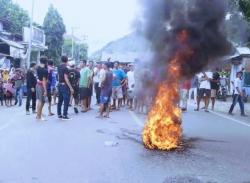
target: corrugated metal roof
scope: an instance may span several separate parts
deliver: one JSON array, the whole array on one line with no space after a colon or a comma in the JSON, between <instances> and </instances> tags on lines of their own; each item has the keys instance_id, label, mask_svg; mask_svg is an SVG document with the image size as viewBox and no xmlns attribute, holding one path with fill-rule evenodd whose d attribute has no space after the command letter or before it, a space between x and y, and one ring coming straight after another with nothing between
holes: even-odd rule
<instances>
[{"instance_id":1,"label":"corrugated metal roof","mask_svg":"<svg viewBox=\"0 0 250 183\"><path fill-rule=\"evenodd\" d=\"M8 44L8 45L18 49L23 49L24 51L25 47L23 45L14 41L6 39L2 37L0 37L0 40L5 43Z\"/></svg>"}]
</instances>

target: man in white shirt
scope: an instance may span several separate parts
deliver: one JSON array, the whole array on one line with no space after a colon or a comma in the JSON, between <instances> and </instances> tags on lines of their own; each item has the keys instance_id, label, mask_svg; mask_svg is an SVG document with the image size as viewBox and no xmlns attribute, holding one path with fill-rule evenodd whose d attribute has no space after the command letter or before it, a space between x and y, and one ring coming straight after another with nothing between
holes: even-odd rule
<instances>
[{"instance_id":1,"label":"man in white shirt","mask_svg":"<svg viewBox=\"0 0 250 183\"><path fill-rule=\"evenodd\" d=\"M134 66L132 65L130 65L130 70L127 74L128 84L128 95L129 109L132 109L133 107L134 94L135 84L134 70Z\"/></svg>"},{"instance_id":2,"label":"man in white shirt","mask_svg":"<svg viewBox=\"0 0 250 183\"><path fill-rule=\"evenodd\" d=\"M101 64L97 64L95 68L94 69L94 75L93 79L94 83L94 87L96 95L96 104L99 105L100 103L100 97L101 89L100 85L101 81L100 82L101 77L100 79Z\"/></svg>"},{"instance_id":3,"label":"man in white shirt","mask_svg":"<svg viewBox=\"0 0 250 183\"><path fill-rule=\"evenodd\" d=\"M234 87L235 89L233 97L233 102L230 108L229 113L231 115L233 115L233 113L232 113L234 108L238 101L239 103L239 104L241 112L241 116L247 116L244 111L243 95L242 82L242 78L243 74L242 72L238 72L237 75L237 77L234 82Z\"/></svg>"},{"instance_id":4,"label":"man in white shirt","mask_svg":"<svg viewBox=\"0 0 250 183\"><path fill-rule=\"evenodd\" d=\"M199 111L200 107L200 103L202 99L204 99L205 105L205 112L209 112L208 109L209 103L211 92L211 84L210 82L212 78L212 72L204 72L200 74L199 73L199 78L200 84L198 92L197 103L197 109L195 109L195 111Z\"/></svg>"}]
</instances>

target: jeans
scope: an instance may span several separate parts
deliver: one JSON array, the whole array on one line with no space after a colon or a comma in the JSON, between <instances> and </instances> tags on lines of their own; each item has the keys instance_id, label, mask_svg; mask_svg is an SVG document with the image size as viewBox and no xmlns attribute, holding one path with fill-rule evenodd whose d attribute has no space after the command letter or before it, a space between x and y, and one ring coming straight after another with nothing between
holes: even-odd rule
<instances>
[{"instance_id":1,"label":"jeans","mask_svg":"<svg viewBox=\"0 0 250 183\"><path fill-rule=\"evenodd\" d=\"M27 94L26 107L26 111L29 111L30 105L30 101L32 101L32 111L34 112L36 109L36 92L32 92L31 89L32 88L27 88Z\"/></svg>"},{"instance_id":2,"label":"jeans","mask_svg":"<svg viewBox=\"0 0 250 183\"><path fill-rule=\"evenodd\" d=\"M243 116L245 114L244 109L244 104L241 96L237 94L234 94L233 97L233 102L230 108L229 113L232 113L234 108L238 101L240 107L241 113Z\"/></svg>"},{"instance_id":3,"label":"jeans","mask_svg":"<svg viewBox=\"0 0 250 183\"><path fill-rule=\"evenodd\" d=\"M101 87L99 87L99 83L95 83L94 85L96 96L97 104L100 104L101 100L100 102Z\"/></svg>"},{"instance_id":4,"label":"jeans","mask_svg":"<svg viewBox=\"0 0 250 183\"><path fill-rule=\"evenodd\" d=\"M18 103L20 107L22 105L22 101L23 93L22 87L18 87L17 89L16 87L15 98L15 104L17 104Z\"/></svg>"},{"instance_id":5,"label":"jeans","mask_svg":"<svg viewBox=\"0 0 250 183\"><path fill-rule=\"evenodd\" d=\"M0 103L3 107L4 98L4 94L2 93L0 93Z\"/></svg>"},{"instance_id":6,"label":"jeans","mask_svg":"<svg viewBox=\"0 0 250 183\"><path fill-rule=\"evenodd\" d=\"M70 92L69 88L65 85L63 85L59 84L58 88L58 92L59 96L58 99L57 112L58 116L61 116L62 115L61 110L63 102L64 103L63 112L63 116L67 117L66 116L68 115L68 111L70 100Z\"/></svg>"}]
</instances>

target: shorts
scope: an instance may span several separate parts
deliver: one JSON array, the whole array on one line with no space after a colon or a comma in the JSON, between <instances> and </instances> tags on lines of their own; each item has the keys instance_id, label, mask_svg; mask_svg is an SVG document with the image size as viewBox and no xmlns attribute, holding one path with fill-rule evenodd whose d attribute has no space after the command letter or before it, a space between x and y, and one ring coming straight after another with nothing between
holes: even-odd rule
<instances>
[{"instance_id":1,"label":"shorts","mask_svg":"<svg viewBox=\"0 0 250 183\"><path fill-rule=\"evenodd\" d=\"M77 86L73 86L74 93L73 96L74 100L79 100L79 87Z\"/></svg>"},{"instance_id":2,"label":"shorts","mask_svg":"<svg viewBox=\"0 0 250 183\"><path fill-rule=\"evenodd\" d=\"M105 104L106 105L110 103L110 97L108 96L100 96L100 98L101 104Z\"/></svg>"},{"instance_id":3,"label":"shorts","mask_svg":"<svg viewBox=\"0 0 250 183\"><path fill-rule=\"evenodd\" d=\"M127 88L126 87L122 87L123 96L127 96Z\"/></svg>"},{"instance_id":4,"label":"shorts","mask_svg":"<svg viewBox=\"0 0 250 183\"><path fill-rule=\"evenodd\" d=\"M134 91L130 90L128 90L127 95L128 99L134 99L135 95L134 96Z\"/></svg>"},{"instance_id":5,"label":"shorts","mask_svg":"<svg viewBox=\"0 0 250 183\"><path fill-rule=\"evenodd\" d=\"M123 97L123 92L121 87L119 86L117 87L113 87L112 90L112 98L115 99L122 99Z\"/></svg>"},{"instance_id":6,"label":"shorts","mask_svg":"<svg viewBox=\"0 0 250 183\"><path fill-rule=\"evenodd\" d=\"M38 100L43 103L45 103L45 96L44 95L45 91L42 85L38 84L36 86L36 96L37 100Z\"/></svg>"},{"instance_id":7,"label":"shorts","mask_svg":"<svg viewBox=\"0 0 250 183\"><path fill-rule=\"evenodd\" d=\"M217 94L217 90L216 89L212 89L211 92L211 98L216 98Z\"/></svg>"},{"instance_id":8,"label":"shorts","mask_svg":"<svg viewBox=\"0 0 250 183\"><path fill-rule=\"evenodd\" d=\"M80 100L82 100L87 99L90 95L90 89L85 87L81 88L80 89Z\"/></svg>"},{"instance_id":9,"label":"shorts","mask_svg":"<svg viewBox=\"0 0 250 183\"><path fill-rule=\"evenodd\" d=\"M201 99L202 98L206 96L210 97L211 95L211 90L210 89L206 89L202 88L198 90L198 95Z\"/></svg>"}]
</instances>

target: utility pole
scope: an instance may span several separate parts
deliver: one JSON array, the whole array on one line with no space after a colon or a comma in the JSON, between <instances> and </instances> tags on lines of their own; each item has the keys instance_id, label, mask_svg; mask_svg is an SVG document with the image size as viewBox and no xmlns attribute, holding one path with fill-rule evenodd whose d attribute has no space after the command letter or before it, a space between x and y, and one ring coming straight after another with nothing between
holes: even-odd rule
<instances>
[{"instance_id":1,"label":"utility pole","mask_svg":"<svg viewBox=\"0 0 250 183\"><path fill-rule=\"evenodd\" d=\"M73 38L71 38L72 44L71 42L72 46L71 50L72 48L71 52L72 50L71 56L72 54L72 59L74 59L74 30L79 28L77 27L72 27L72 33L71 37Z\"/></svg>"},{"instance_id":2,"label":"utility pole","mask_svg":"<svg viewBox=\"0 0 250 183\"><path fill-rule=\"evenodd\" d=\"M33 20L34 6L34 1L36 0L32 0L31 14L30 25L30 34L29 38L30 37L29 39L28 52L27 64L26 67L29 68L31 59L32 45L33 28Z\"/></svg>"},{"instance_id":3,"label":"utility pole","mask_svg":"<svg viewBox=\"0 0 250 183\"><path fill-rule=\"evenodd\" d=\"M72 44L71 42L72 46L72 55L71 53L72 56L72 60L74 57L74 39L73 41L74 33L74 28L72 26L72 33L71 38Z\"/></svg>"}]
</instances>

